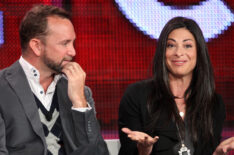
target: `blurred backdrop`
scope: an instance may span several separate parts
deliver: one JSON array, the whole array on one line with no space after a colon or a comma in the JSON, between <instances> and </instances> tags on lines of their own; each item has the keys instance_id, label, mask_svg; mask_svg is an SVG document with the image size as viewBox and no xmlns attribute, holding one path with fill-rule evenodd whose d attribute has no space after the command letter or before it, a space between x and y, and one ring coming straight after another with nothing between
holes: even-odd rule
<instances>
[{"instance_id":1,"label":"blurred backdrop","mask_svg":"<svg viewBox=\"0 0 234 155\"><path fill-rule=\"evenodd\" d=\"M223 97L226 107L227 116L223 133L223 138L234 136L234 37L233 14L234 4L234 0L200 0L122 0L22 0L0 0L0 69L7 67L19 58L21 54L19 40L18 30L19 24L25 12L34 4L41 3L59 6L64 8L72 13L73 21L77 37L75 47L77 52L76 59L87 73L87 77L86 84L91 87L96 104L97 117L100 122L104 138L109 139L118 138L117 125L119 103L124 91L128 84L150 77L152 61L157 44L157 36L165 22L173 16L187 16L196 20L202 28L206 38L211 58L214 68L217 90Z\"/></svg>"}]
</instances>

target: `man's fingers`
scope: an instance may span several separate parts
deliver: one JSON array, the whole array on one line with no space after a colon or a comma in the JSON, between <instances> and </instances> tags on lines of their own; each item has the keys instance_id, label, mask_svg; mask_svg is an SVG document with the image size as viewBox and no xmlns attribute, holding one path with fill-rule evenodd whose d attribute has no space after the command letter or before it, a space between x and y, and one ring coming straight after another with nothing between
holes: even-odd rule
<instances>
[{"instance_id":1,"label":"man's fingers","mask_svg":"<svg viewBox=\"0 0 234 155\"><path fill-rule=\"evenodd\" d=\"M70 79L79 80L83 80L81 81L85 80L86 76L86 74L78 63L74 62L70 62L68 63L63 67L62 71L68 78L68 79L72 80Z\"/></svg>"},{"instance_id":2,"label":"man's fingers","mask_svg":"<svg viewBox=\"0 0 234 155\"><path fill-rule=\"evenodd\" d=\"M71 71L67 69L63 68L62 71L67 77L70 77L71 75Z\"/></svg>"},{"instance_id":3,"label":"man's fingers","mask_svg":"<svg viewBox=\"0 0 234 155\"><path fill-rule=\"evenodd\" d=\"M68 63L65 65L64 65L63 69L70 69L76 71L84 72L82 68L78 63L74 62L70 62Z\"/></svg>"},{"instance_id":4,"label":"man's fingers","mask_svg":"<svg viewBox=\"0 0 234 155\"><path fill-rule=\"evenodd\" d=\"M70 64L67 64L63 67L62 72L68 77L70 77L72 74L73 70L74 70Z\"/></svg>"}]
</instances>

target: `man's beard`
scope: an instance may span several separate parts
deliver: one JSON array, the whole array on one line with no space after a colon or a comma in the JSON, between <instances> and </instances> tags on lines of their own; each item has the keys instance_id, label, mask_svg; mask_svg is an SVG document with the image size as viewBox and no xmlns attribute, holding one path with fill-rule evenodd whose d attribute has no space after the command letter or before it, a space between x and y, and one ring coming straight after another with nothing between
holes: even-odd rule
<instances>
[{"instance_id":1,"label":"man's beard","mask_svg":"<svg viewBox=\"0 0 234 155\"><path fill-rule=\"evenodd\" d=\"M53 60L48 57L46 53L46 51L42 58L43 61L46 66L56 72L57 74L62 73L63 66L62 65L63 61L72 61L72 57L71 59L67 58L64 58L60 61L62 62L57 63Z\"/></svg>"}]
</instances>

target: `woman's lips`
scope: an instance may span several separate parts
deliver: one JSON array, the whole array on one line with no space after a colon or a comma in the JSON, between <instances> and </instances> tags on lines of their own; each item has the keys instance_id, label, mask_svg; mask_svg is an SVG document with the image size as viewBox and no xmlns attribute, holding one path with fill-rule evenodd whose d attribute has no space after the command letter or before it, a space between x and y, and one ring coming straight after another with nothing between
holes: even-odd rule
<instances>
[{"instance_id":1,"label":"woman's lips","mask_svg":"<svg viewBox=\"0 0 234 155\"><path fill-rule=\"evenodd\" d=\"M172 63L177 66L181 66L185 64L187 61L185 60L172 60Z\"/></svg>"}]
</instances>

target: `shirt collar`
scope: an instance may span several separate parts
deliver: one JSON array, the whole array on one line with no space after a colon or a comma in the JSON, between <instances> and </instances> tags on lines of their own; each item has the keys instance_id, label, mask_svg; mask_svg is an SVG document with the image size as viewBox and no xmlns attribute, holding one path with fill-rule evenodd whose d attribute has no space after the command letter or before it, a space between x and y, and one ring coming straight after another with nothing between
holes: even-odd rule
<instances>
[{"instance_id":1,"label":"shirt collar","mask_svg":"<svg viewBox=\"0 0 234 155\"><path fill-rule=\"evenodd\" d=\"M32 79L37 82L39 82L40 78L40 72L32 65L26 60L21 56L19 60L19 62L23 69L26 75L27 79ZM58 74L54 76L54 82L56 83L63 77L62 74Z\"/></svg>"}]
</instances>

